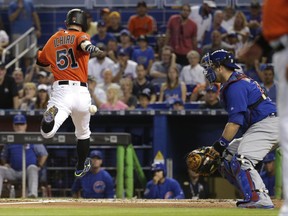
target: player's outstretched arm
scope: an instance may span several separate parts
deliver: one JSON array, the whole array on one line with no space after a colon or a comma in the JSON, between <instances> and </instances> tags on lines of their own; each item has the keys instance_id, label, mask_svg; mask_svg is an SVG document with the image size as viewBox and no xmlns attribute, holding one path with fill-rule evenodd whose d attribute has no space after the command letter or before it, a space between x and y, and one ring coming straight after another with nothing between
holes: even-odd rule
<instances>
[{"instance_id":1,"label":"player's outstretched arm","mask_svg":"<svg viewBox=\"0 0 288 216\"><path fill-rule=\"evenodd\" d=\"M83 41L81 44L81 49L84 51L88 52L92 54L92 53L96 55L96 56L100 56L104 55L104 52L97 47L92 44L91 43L90 41L86 40L87 41Z\"/></svg>"}]
</instances>

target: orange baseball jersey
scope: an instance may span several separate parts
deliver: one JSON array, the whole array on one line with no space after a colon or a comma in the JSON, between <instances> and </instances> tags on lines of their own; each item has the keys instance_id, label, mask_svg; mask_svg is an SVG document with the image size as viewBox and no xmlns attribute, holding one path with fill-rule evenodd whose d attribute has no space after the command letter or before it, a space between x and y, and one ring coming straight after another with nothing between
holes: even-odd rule
<instances>
[{"instance_id":1,"label":"orange baseball jersey","mask_svg":"<svg viewBox=\"0 0 288 216\"><path fill-rule=\"evenodd\" d=\"M265 38L269 41L274 40L282 36L283 35L288 34L288 1L286 0L265 0L263 6L263 33Z\"/></svg>"},{"instance_id":2,"label":"orange baseball jersey","mask_svg":"<svg viewBox=\"0 0 288 216\"><path fill-rule=\"evenodd\" d=\"M151 16L147 15L143 17L137 16L138 15L133 15L130 19L128 24L128 28L132 35L137 38L141 35L146 35L152 33L153 29L153 19Z\"/></svg>"},{"instance_id":3,"label":"orange baseball jersey","mask_svg":"<svg viewBox=\"0 0 288 216\"><path fill-rule=\"evenodd\" d=\"M80 47L81 42L86 40L90 40L90 36L88 34L74 30L60 30L53 35L47 42L42 50L38 52L38 57L37 61L39 65L46 66L51 66L52 72L54 76L55 80L72 80L76 81L87 82L88 74L88 64L90 53L82 50Z\"/></svg>"}]
</instances>

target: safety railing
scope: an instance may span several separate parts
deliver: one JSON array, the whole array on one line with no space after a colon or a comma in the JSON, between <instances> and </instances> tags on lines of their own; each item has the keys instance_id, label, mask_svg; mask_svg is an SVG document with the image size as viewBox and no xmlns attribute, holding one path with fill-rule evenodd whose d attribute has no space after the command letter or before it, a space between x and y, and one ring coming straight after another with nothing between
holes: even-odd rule
<instances>
[{"instance_id":1,"label":"safety railing","mask_svg":"<svg viewBox=\"0 0 288 216\"><path fill-rule=\"evenodd\" d=\"M36 38L33 36L35 27L31 27L31 28L8 46L3 50L2 57L2 62L5 62L6 64L6 69L10 68L14 63L15 65L15 67L19 67L19 62L22 57L31 50L34 49L37 44ZM22 51L20 51L20 43L24 42L22 41L26 42L26 48ZM7 55L11 54L12 52L14 57L11 61L7 62L6 63L7 58Z\"/></svg>"}]
</instances>

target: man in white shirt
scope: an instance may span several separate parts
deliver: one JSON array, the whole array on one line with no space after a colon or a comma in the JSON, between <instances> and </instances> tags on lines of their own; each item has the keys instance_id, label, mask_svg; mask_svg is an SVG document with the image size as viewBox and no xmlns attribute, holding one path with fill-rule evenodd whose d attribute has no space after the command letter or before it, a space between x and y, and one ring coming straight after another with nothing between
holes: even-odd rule
<instances>
[{"instance_id":1,"label":"man in white shirt","mask_svg":"<svg viewBox=\"0 0 288 216\"><path fill-rule=\"evenodd\" d=\"M190 64L191 65L184 66L180 74L180 81L182 81L187 85L191 85L204 84L206 83L204 73L203 74L204 68L199 64L200 58L200 56L198 52L194 50L192 50L187 54L187 58Z\"/></svg>"},{"instance_id":2,"label":"man in white shirt","mask_svg":"<svg viewBox=\"0 0 288 216\"><path fill-rule=\"evenodd\" d=\"M103 71L108 68L109 70L110 68L113 72L114 63L115 64L110 58L106 56L106 47L103 43L99 43L98 42L97 47L104 52L103 56L92 57L89 61L88 64L88 75L92 76L96 78L98 84L103 83Z\"/></svg>"},{"instance_id":3,"label":"man in white shirt","mask_svg":"<svg viewBox=\"0 0 288 216\"><path fill-rule=\"evenodd\" d=\"M216 3L212 0L204 0L202 5L198 5L194 6L191 7L191 12L189 16L189 18L197 24L197 36L198 48L200 48L202 44L202 41L204 37L205 31L209 31L211 27L212 23L212 9L215 8L216 8Z\"/></svg>"}]
</instances>

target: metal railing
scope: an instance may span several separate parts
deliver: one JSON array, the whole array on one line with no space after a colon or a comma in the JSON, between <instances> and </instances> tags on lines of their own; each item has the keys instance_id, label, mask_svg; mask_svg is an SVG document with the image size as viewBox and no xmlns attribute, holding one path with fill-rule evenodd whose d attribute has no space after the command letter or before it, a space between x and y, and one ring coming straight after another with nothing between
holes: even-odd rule
<instances>
[{"instance_id":1,"label":"metal railing","mask_svg":"<svg viewBox=\"0 0 288 216\"><path fill-rule=\"evenodd\" d=\"M37 45L37 41L33 34L34 34L34 27L31 27L31 28L8 46L3 50L2 57L2 62L5 62L6 64L6 69L10 68L14 63L15 65L15 67L19 67L19 62L22 57L31 50ZM20 53L19 47L21 42L25 40L26 42L26 49L25 49ZM6 63L7 57L7 55L11 54L12 52L13 54L14 59Z\"/></svg>"}]
</instances>

